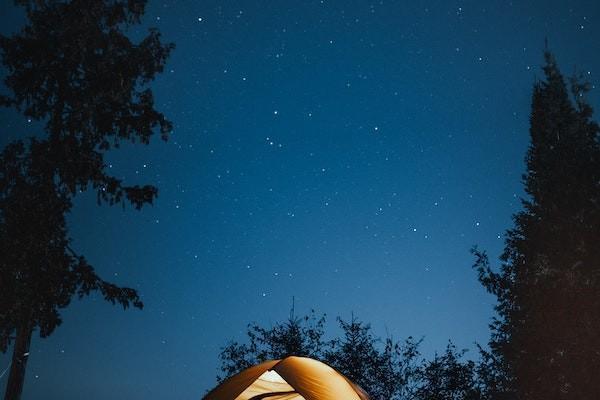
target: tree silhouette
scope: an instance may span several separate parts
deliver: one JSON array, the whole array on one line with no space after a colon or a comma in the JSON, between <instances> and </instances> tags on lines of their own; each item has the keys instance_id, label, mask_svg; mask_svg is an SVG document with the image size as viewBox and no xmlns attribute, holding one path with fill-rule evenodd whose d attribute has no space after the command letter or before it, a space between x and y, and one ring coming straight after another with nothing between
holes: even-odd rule
<instances>
[{"instance_id":1,"label":"tree silhouette","mask_svg":"<svg viewBox=\"0 0 600 400\"><path fill-rule=\"evenodd\" d=\"M35 327L39 328L41 337L48 337L61 322L59 310L67 306L73 295L84 296L93 291L100 291L106 300L120 303L125 309L130 305L141 308L142 304L135 290L128 288L120 288L99 278L84 257L78 256L70 247L64 215L71 209L71 195L67 192L58 190L52 176L38 169L37 158L27 153L22 141L7 146L0 156L0 253L2 257L0 261L0 308L0 349L5 353L16 331L16 337L6 395L7 399L18 398L22 389L31 336ZM31 147L35 148L37 144L34 140Z\"/></svg>"},{"instance_id":2,"label":"tree silhouette","mask_svg":"<svg viewBox=\"0 0 600 400\"><path fill-rule=\"evenodd\" d=\"M123 30L140 21L147 0L75 0L69 1L17 0L16 4L25 7L29 24L12 37L0 37L2 62L7 72L5 83L12 95L0 97L1 105L14 107L24 115L45 124L45 134L26 143L18 141L7 146L0 158L0 348L5 353L14 340L13 355L5 398L13 400L21 397L30 340L34 330L39 329L41 338L50 335L60 323L60 309L66 307L74 295L83 296L97 290L110 302L141 308L142 304L135 290L116 286L99 278L88 263L70 247L65 215L70 210L72 197L89 187L96 191L99 203L131 205L138 209L154 200L158 190L153 186L128 185L107 173L104 154L122 141L147 143L157 129L165 140L172 126L154 107L152 92L146 85L161 71L173 45L161 44L159 31L153 30L139 43L132 43Z\"/></svg>"},{"instance_id":3,"label":"tree silhouette","mask_svg":"<svg viewBox=\"0 0 600 400\"><path fill-rule=\"evenodd\" d=\"M480 388L479 379L477 372L477 365L473 360L461 361L467 350L457 351L455 346L450 342L447 346L445 352L441 355L436 353L433 359L424 363L417 373L417 385L412 398L416 400L477 400L482 399L483 394Z\"/></svg>"},{"instance_id":4,"label":"tree silhouette","mask_svg":"<svg viewBox=\"0 0 600 400\"><path fill-rule=\"evenodd\" d=\"M288 320L282 323L278 323L269 328L264 328L255 323L249 324L247 331L248 343L240 343L233 341L223 347L220 354L221 362L221 372L225 375L216 377L219 382L251 366L268 360L284 358L291 355L304 356L318 359L322 358L324 348L326 344L323 338L324 330L325 316L317 317L313 311L308 315L298 318L291 312Z\"/></svg>"},{"instance_id":5,"label":"tree silhouette","mask_svg":"<svg viewBox=\"0 0 600 400\"><path fill-rule=\"evenodd\" d=\"M373 400L405 399L411 391L411 384L418 368L416 361L419 355L418 346L420 342L409 338L402 344L389 338L383 341L373 335L370 326L352 317L351 321L337 320L343 333L339 337L329 340L324 339L324 330L325 316L316 317L315 312L297 319L292 315L288 320L268 328L263 328L256 324L249 324L247 333L248 343L231 342L223 348L220 355L222 376L216 377L219 382L232 375L260 362L272 359L279 359L291 355L311 357L323 361L339 371L367 392Z\"/></svg>"},{"instance_id":6,"label":"tree silhouette","mask_svg":"<svg viewBox=\"0 0 600 400\"><path fill-rule=\"evenodd\" d=\"M410 337L403 343L398 343L388 337L383 342L372 334L370 325L361 322L353 316L349 322L338 317L338 321L343 334L339 337L332 340L324 357L326 361L364 389L373 400L379 400L401 398L410 391L410 382L417 370L414 360L419 356L418 348L419 342L414 340Z\"/></svg>"},{"instance_id":7,"label":"tree silhouette","mask_svg":"<svg viewBox=\"0 0 600 400\"><path fill-rule=\"evenodd\" d=\"M477 385L483 399L494 400L510 400L515 399L514 388L514 384L509 366L507 364L507 360L496 351L492 351L485 349L478 345L480 359L477 363L476 370L478 381ZM493 342L490 344L492 348L496 348Z\"/></svg>"},{"instance_id":8,"label":"tree silhouette","mask_svg":"<svg viewBox=\"0 0 600 400\"><path fill-rule=\"evenodd\" d=\"M486 253L474 249L480 282L499 299L496 308L499 317L492 324L489 358L500 374L489 374L497 398L542 399L583 399L600 398L600 381L596 378L600 367L600 267L600 161L599 126L591 120L592 109L584 98L589 85L574 77L569 90L552 54L545 52L544 80L534 84L530 125L531 143L526 157L527 171L523 178L528 199L523 200L524 210L514 215L515 227L507 232L506 246L501 258L502 263L499 272L492 271Z\"/></svg>"}]
</instances>

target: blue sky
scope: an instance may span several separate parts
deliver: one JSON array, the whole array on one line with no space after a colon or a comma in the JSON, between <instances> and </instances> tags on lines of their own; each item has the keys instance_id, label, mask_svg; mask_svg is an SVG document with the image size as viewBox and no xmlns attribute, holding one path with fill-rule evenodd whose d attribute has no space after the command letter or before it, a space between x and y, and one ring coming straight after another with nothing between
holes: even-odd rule
<instances>
[{"instance_id":1,"label":"blue sky","mask_svg":"<svg viewBox=\"0 0 600 400\"><path fill-rule=\"evenodd\" d=\"M293 295L299 314L313 309L328 316L330 334L336 334L335 316L350 317L351 313L370 323L378 336L424 336L423 355L442 349L450 338L462 349L487 341L494 299L477 283L469 250L476 243L495 258L503 247L503 232L511 226L511 214L520 208L531 89L540 72L545 37L566 75L578 68L595 84L600 67L597 39L600 35L600 9L596 2L489 2L235 1L224 4L214 1L150 1L143 23L130 34L138 38L148 26L156 26L176 47L164 73L152 84L159 109L174 122L174 132L167 144L157 138L148 146L125 146L109 155L110 169L130 183L155 183L160 189L157 204L138 212L130 208L97 206L93 193L79 195L69 221L74 246L107 279L139 289L146 308L125 312L94 297L74 302L64 313L64 323L48 340L34 337L24 393L24 399L198 398L215 384L219 348L232 339L241 339L249 321L267 325L287 318ZM1 143L39 133L39 126L8 110L0 111ZM21 13L5 4L0 18L2 34L12 32L24 23ZM0 368L8 365L9 355L0 355ZM598 104L598 92L591 90L591 103Z\"/></svg>"}]
</instances>

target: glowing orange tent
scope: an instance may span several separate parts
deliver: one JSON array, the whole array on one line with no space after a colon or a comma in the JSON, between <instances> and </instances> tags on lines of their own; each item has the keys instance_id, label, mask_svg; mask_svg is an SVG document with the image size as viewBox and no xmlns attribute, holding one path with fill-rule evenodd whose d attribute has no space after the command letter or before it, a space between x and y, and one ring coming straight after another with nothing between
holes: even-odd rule
<instances>
[{"instance_id":1,"label":"glowing orange tent","mask_svg":"<svg viewBox=\"0 0 600 400\"><path fill-rule=\"evenodd\" d=\"M369 400L368 395L357 385L329 366L319 361L303 357L290 356L280 360L267 361L249 368L229 378L206 395L203 400Z\"/></svg>"}]
</instances>

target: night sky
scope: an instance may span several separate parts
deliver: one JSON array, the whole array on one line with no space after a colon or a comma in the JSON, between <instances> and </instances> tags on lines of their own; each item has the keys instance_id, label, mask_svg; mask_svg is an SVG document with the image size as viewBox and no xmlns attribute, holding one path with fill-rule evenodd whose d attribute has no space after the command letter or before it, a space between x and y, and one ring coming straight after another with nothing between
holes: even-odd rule
<instances>
[{"instance_id":1,"label":"night sky","mask_svg":"<svg viewBox=\"0 0 600 400\"><path fill-rule=\"evenodd\" d=\"M328 316L328 333L336 334L335 316L354 316L371 323L377 336L426 337L421 350L428 357L452 339L459 348L474 348L474 342L487 343L493 300L477 282L469 249L477 243L496 259L503 246L503 231L511 226L511 214L520 208L531 89L540 72L545 36L566 75L580 69L595 84L600 70L600 2L469 2L247 1L151 1L142 26L130 31L135 38L154 25L177 46L164 72L153 85L158 108L174 122L174 131L167 144L156 137L149 147L125 145L108 156L112 172L130 183L152 183L160 187L158 202L138 213L131 207L98 207L93 192L79 195L69 221L74 248L86 257L104 278L139 289L146 308L124 311L95 296L74 303L63 312L64 324L48 339L33 338L24 392L24 399L198 399L215 384L219 349L231 339L242 339L248 322L268 325L287 318L294 295L297 315L313 309ZM1 110L1 144L38 133L41 127L10 110ZM22 13L3 0L0 29L6 35L24 24ZM9 354L0 355L0 372L9 364ZM591 91L591 104L599 105L598 91ZM0 379L2 393L7 376Z\"/></svg>"}]
</instances>

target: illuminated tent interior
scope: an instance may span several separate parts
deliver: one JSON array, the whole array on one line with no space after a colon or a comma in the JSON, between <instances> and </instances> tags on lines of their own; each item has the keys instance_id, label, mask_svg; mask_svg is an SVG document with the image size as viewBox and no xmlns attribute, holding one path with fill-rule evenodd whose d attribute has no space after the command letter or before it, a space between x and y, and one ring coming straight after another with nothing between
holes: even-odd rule
<instances>
[{"instance_id":1,"label":"illuminated tent interior","mask_svg":"<svg viewBox=\"0 0 600 400\"><path fill-rule=\"evenodd\" d=\"M206 395L203 400L369 400L368 395L357 385L329 366L319 361L303 357L290 356L280 360L267 361L249 368L229 378Z\"/></svg>"}]
</instances>

